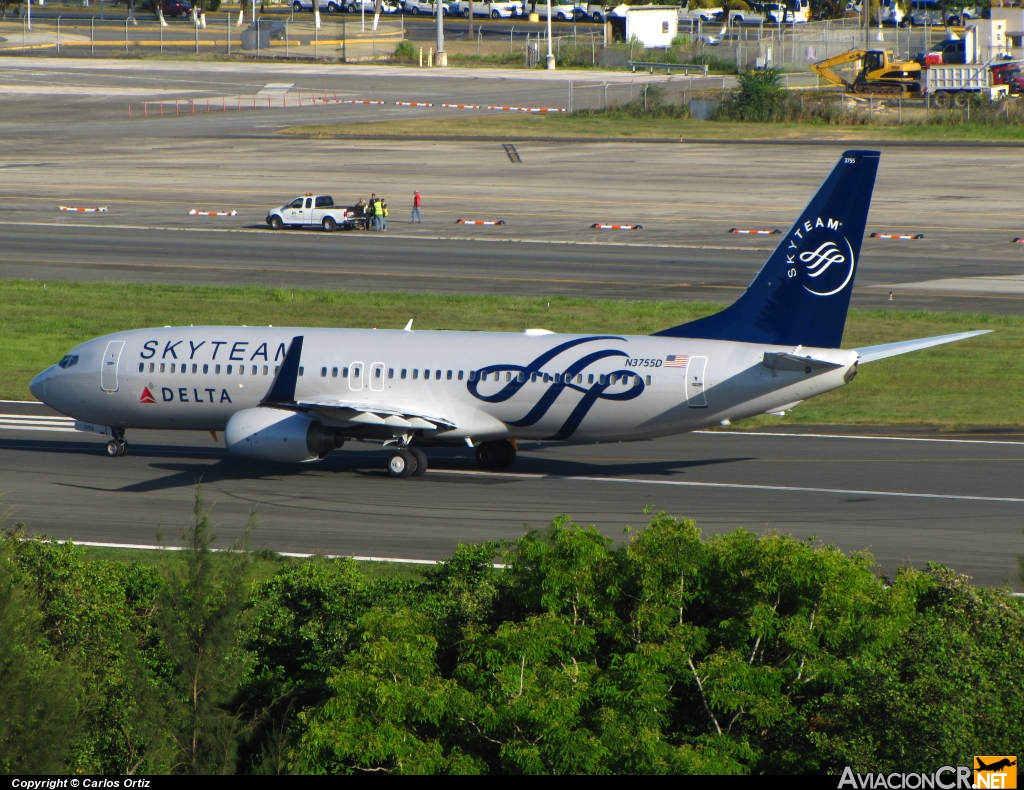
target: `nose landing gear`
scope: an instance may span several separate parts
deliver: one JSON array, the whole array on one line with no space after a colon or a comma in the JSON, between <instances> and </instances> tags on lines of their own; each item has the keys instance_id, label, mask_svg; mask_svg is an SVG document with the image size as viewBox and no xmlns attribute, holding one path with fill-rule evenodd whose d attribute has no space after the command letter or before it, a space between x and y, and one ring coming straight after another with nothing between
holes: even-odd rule
<instances>
[{"instance_id":1,"label":"nose landing gear","mask_svg":"<svg viewBox=\"0 0 1024 790\"><path fill-rule=\"evenodd\" d=\"M124 438L124 429L114 429L113 434L114 438L106 445L107 456L112 457L117 457L124 456L128 451L128 445Z\"/></svg>"}]
</instances>

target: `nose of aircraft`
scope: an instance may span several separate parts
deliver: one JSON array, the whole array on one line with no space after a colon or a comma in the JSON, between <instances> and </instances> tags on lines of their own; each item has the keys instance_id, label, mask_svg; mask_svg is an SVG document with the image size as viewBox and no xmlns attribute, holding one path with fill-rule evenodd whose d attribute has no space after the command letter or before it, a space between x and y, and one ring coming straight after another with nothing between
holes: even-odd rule
<instances>
[{"instance_id":1,"label":"nose of aircraft","mask_svg":"<svg viewBox=\"0 0 1024 790\"><path fill-rule=\"evenodd\" d=\"M30 391L37 400L45 402L46 398L46 381L50 375L50 371L46 370L36 376L29 385Z\"/></svg>"}]
</instances>

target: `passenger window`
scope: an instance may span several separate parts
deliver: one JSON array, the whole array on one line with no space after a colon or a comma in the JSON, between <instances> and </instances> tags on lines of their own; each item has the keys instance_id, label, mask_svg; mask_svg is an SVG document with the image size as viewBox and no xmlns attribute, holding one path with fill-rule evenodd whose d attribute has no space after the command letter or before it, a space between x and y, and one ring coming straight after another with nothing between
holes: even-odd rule
<instances>
[{"instance_id":1,"label":"passenger window","mask_svg":"<svg viewBox=\"0 0 1024 790\"><path fill-rule=\"evenodd\" d=\"M401 379L406 379L407 375L407 369L402 369L401 372Z\"/></svg>"},{"instance_id":2,"label":"passenger window","mask_svg":"<svg viewBox=\"0 0 1024 790\"><path fill-rule=\"evenodd\" d=\"M144 373L145 363L139 363L139 373Z\"/></svg>"},{"instance_id":3,"label":"passenger window","mask_svg":"<svg viewBox=\"0 0 1024 790\"><path fill-rule=\"evenodd\" d=\"M194 363L192 366L192 372L193 374L197 373L198 369L198 365Z\"/></svg>"},{"instance_id":4,"label":"passenger window","mask_svg":"<svg viewBox=\"0 0 1024 790\"><path fill-rule=\"evenodd\" d=\"M593 384L594 382L594 374L589 374L588 377L588 384Z\"/></svg>"},{"instance_id":5,"label":"passenger window","mask_svg":"<svg viewBox=\"0 0 1024 790\"><path fill-rule=\"evenodd\" d=\"M582 374L577 374L575 379L577 384L581 384L583 378Z\"/></svg>"},{"instance_id":6,"label":"passenger window","mask_svg":"<svg viewBox=\"0 0 1024 790\"><path fill-rule=\"evenodd\" d=\"M487 381L488 379L488 374L485 372L481 374L481 381Z\"/></svg>"},{"instance_id":7,"label":"passenger window","mask_svg":"<svg viewBox=\"0 0 1024 790\"><path fill-rule=\"evenodd\" d=\"M221 372L221 366L222 365L218 364L215 367L215 374L220 374Z\"/></svg>"},{"instance_id":8,"label":"passenger window","mask_svg":"<svg viewBox=\"0 0 1024 790\"><path fill-rule=\"evenodd\" d=\"M559 384L561 383L562 377L560 373L556 373L553 377L554 383Z\"/></svg>"},{"instance_id":9,"label":"passenger window","mask_svg":"<svg viewBox=\"0 0 1024 790\"><path fill-rule=\"evenodd\" d=\"M424 379L429 381L430 377L430 369L425 369L424 372Z\"/></svg>"},{"instance_id":10,"label":"passenger window","mask_svg":"<svg viewBox=\"0 0 1024 790\"><path fill-rule=\"evenodd\" d=\"M463 372L461 369L458 373L457 377L459 381L462 381L463 379Z\"/></svg>"},{"instance_id":11,"label":"passenger window","mask_svg":"<svg viewBox=\"0 0 1024 790\"><path fill-rule=\"evenodd\" d=\"M415 381L418 377L418 369L413 369L413 373L412 377Z\"/></svg>"},{"instance_id":12,"label":"passenger window","mask_svg":"<svg viewBox=\"0 0 1024 790\"><path fill-rule=\"evenodd\" d=\"M380 379L382 374L382 368L377 367L373 369L374 377L376 379Z\"/></svg>"},{"instance_id":13,"label":"passenger window","mask_svg":"<svg viewBox=\"0 0 1024 790\"><path fill-rule=\"evenodd\" d=\"M441 370L437 370L436 372L435 370L435 379L440 380L442 377L442 372Z\"/></svg>"},{"instance_id":14,"label":"passenger window","mask_svg":"<svg viewBox=\"0 0 1024 790\"><path fill-rule=\"evenodd\" d=\"M149 371L150 373L154 372L154 367L155 367L154 363L149 363Z\"/></svg>"},{"instance_id":15,"label":"passenger window","mask_svg":"<svg viewBox=\"0 0 1024 790\"><path fill-rule=\"evenodd\" d=\"M331 372L331 376L335 378L338 376L339 370L337 367L333 367Z\"/></svg>"},{"instance_id":16,"label":"passenger window","mask_svg":"<svg viewBox=\"0 0 1024 790\"><path fill-rule=\"evenodd\" d=\"M258 372L258 366L254 365L253 365L251 370L251 374L255 376Z\"/></svg>"},{"instance_id":17,"label":"passenger window","mask_svg":"<svg viewBox=\"0 0 1024 790\"><path fill-rule=\"evenodd\" d=\"M453 379L453 371L449 370L448 369L446 377L448 381Z\"/></svg>"},{"instance_id":18,"label":"passenger window","mask_svg":"<svg viewBox=\"0 0 1024 790\"><path fill-rule=\"evenodd\" d=\"M599 377L599 384L603 386L607 384L608 382L607 376L605 374L601 374Z\"/></svg>"},{"instance_id":19,"label":"passenger window","mask_svg":"<svg viewBox=\"0 0 1024 790\"><path fill-rule=\"evenodd\" d=\"M512 375L511 377L511 372L506 372L505 375L505 381L507 382L511 381Z\"/></svg>"},{"instance_id":20,"label":"passenger window","mask_svg":"<svg viewBox=\"0 0 1024 790\"><path fill-rule=\"evenodd\" d=\"M535 372L531 374L531 381L532 383L536 383L538 379L538 373Z\"/></svg>"},{"instance_id":21,"label":"passenger window","mask_svg":"<svg viewBox=\"0 0 1024 790\"><path fill-rule=\"evenodd\" d=\"M645 380L646 386L650 386L652 382L651 376L647 375Z\"/></svg>"},{"instance_id":22,"label":"passenger window","mask_svg":"<svg viewBox=\"0 0 1024 790\"><path fill-rule=\"evenodd\" d=\"M473 370L469 372L469 380L470 382L474 382L478 380L478 372L475 370Z\"/></svg>"},{"instance_id":23,"label":"passenger window","mask_svg":"<svg viewBox=\"0 0 1024 790\"><path fill-rule=\"evenodd\" d=\"M239 367L238 365L238 374L240 375L244 375L245 373L245 367L244 365L240 365Z\"/></svg>"},{"instance_id":24,"label":"passenger window","mask_svg":"<svg viewBox=\"0 0 1024 790\"><path fill-rule=\"evenodd\" d=\"M171 363L169 372L173 374L176 370L176 366L175 363Z\"/></svg>"},{"instance_id":25,"label":"passenger window","mask_svg":"<svg viewBox=\"0 0 1024 790\"><path fill-rule=\"evenodd\" d=\"M276 375L279 373L280 367L279 365L276 365L274 369ZM218 373L219 371L219 365L218 367Z\"/></svg>"},{"instance_id":26,"label":"passenger window","mask_svg":"<svg viewBox=\"0 0 1024 790\"><path fill-rule=\"evenodd\" d=\"M299 369L298 374L300 377L304 376L304 367L300 365ZM230 373L230 366L228 366L228 373Z\"/></svg>"},{"instance_id":27,"label":"passenger window","mask_svg":"<svg viewBox=\"0 0 1024 790\"><path fill-rule=\"evenodd\" d=\"M344 366L343 370L342 375L345 379L349 377L349 368Z\"/></svg>"},{"instance_id":28,"label":"passenger window","mask_svg":"<svg viewBox=\"0 0 1024 790\"><path fill-rule=\"evenodd\" d=\"M389 368L388 371L388 376L387 374L388 379L392 379L394 378L394 374L395 372L393 368Z\"/></svg>"},{"instance_id":29,"label":"passenger window","mask_svg":"<svg viewBox=\"0 0 1024 790\"><path fill-rule=\"evenodd\" d=\"M321 377L326 377L327 375L327 368L322 366L321 371Z\"/></svg>"},{"instance_id":30,"label":"passenger window","mask_svg":"<svg viewBox=\"0 0 1024 790\"><path fill-rule=\"evenodd\" d=\"M231 365L227 365L226 368L226 373L227 375L231 375L233 371L233 366Z\"/></svg>"},{"instance_id":31,"label":"passenger window","mask_svg":"<svg viewBox=\"0 0 1024 790\"><path fill-rule=\"evenodd\" d=\"M203 373L208 375L209 371L209 365L204 363L203 368Z\"/></svg>"},{"instance_id":32,"label":"passenger window","mask_svg":"<svg viewBox=\"0 0 1024 790\"><path fill-rule=\"evenodd\" d=\"M361 378L361 367L353 367L352 372L352 378L358 379Z\"/></svg>"},{"instance_id":33,"label":"passenger window","mask_svg":"<svg viewBox=\"0 0 1024 790\"><path fill-rule=\"evenodd\" d=\"M262 374L265 376L268 375L269 370L269 366L264 365L262 370Z\"/></svg>"},{"instance_id":34,"label":"passenger window","mask_svg":"<svg viewBox=\"0 0 1024 790\"><path fill-rule=\"evenodd\" d=\"M517 379L519 383L524 383L526 379L526 373L522 371L521 370L518 374Z\"/></svg>"}]
</instances>

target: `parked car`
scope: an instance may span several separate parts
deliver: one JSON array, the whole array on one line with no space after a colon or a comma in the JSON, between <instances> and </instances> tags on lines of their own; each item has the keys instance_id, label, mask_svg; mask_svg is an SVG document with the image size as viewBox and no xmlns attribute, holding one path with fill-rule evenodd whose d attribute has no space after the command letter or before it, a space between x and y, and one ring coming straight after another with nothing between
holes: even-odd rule
<instances>
[{"instance_id":1,"label":"parked car","mask_svg":"<svg viewBox=\"0 0 1024 790\"><path fill-rule=\"evenodd\" d=\"M913 59L923 66L930 65L947 65L966 64L966 54L965 41L961 39L946 39L935 44L925 53L918 52Z\"/></svg>"},{"instance_id":2,"label":"parked car","mask_svg":"<svg viewBox=\"0 0 1024 790\"><path fill-rule=\"evenodd\" d=\"M517 17L523 15L523 4L517 0L507 0L498 2L473 2L473 17L488 17L494 19ZM449 4L449 9L452 14L464 17L469 17L469 0L456 0Z\"/></svg>"},{"instance_id":3,"label":"parked car","mask_svg":"<svg viewBox=\"0 0 1024 790\"><path fill-rule=\"evenodd\" d=\"M257 19L257 24L260 31L268 33L270 38L276 40L285 40L287 33L287 28L286 24L283 20L263 17Z\"/></svg>"},{"instance_id":4,"label":"parked car","mask_svg":"<svg viewBox=\"0 0 1024 790\"><path fill-rule=\"evenodd\" d=\"M993 83L997 85L1007 85L1010 94L1017 95L1024 94L1024 71L1021 63L1009 63L1005 64L992 66L993 78Z\"/></svg>"},{"instance_id":5,"label":"parked car","mask_svg":"<svg viewBox=\"0 0 1024 790\"><path fill-rule=\"evenodd\" d=\"M403 0L401 4L403 12L416 16L422 14L433 16L435 13L435 3L427 0ZM448 6L443 2L440 3L442 16L446 16L449 12Z\"/></svg>"},{"instance_id":6,"label":"parked car","mask_svg":"<svg viewBox=\"0 0 1024 790\"><path fill-rule=\"evenodd\" d=\"M359 0L346 0L346 4L343 9L349 13L358 13L363 12L367 14L373 14L375 10L375 5L373 0L361 0L361 5ZM388 2L383 2L381 12L383 14L393 14L398 12L398 6Z\"/></svg>"},{"instance_id":7,"label":"parked car","mask_svg":"<svg viewBox=\"0 0 1024 790\"><path fill-rule=\"evenodd\" d=\"M161 9L164 17L189 17L192 11L192 4L186 0L162 0Z\"/></svg>"}]
</instances>

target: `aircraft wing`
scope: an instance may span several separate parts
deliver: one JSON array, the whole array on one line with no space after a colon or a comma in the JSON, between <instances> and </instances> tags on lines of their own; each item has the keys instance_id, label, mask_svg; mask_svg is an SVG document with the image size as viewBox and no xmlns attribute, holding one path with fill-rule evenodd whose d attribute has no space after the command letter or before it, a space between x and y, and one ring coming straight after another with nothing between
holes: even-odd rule
<instances>
[{"instance_id":1,"label":"aircraft wing","mask_svg":"<svg viewBox=\"0 0 1024 790\"><path fill-rule=\"evenodd\" d=\"M338 400L321 402L299 401L290 404L282 404L277 407L302 412L315 412L332 423L349 423L385 426L391 428L415 430L434 430L443 431L455 429L457 425L448 419L403 408L395 408L384 405Z\"/></svg>"},{"instance_id":2,"label":"aircraft wing","mask_svg":"<svg viewBox=\"0 0 1024 790\"><path fill-rule=\"evenodd\" d=\"M858 363L870 362L969 338L988 333L992 330L976 330L971 331L920 339L896 342L854 349L859 356Z\"/></svg>"},{"instance_id":3,"label":"aircraft wing","mask_svg":"<svg viewBox=\"0 0 1024 790\"><path fill-rule=\"evenodd\" d=\"M261 401L262 406L300 412L315 412L324 420L330 423L346 423L358 425L382 426L399 430L451 430L457 427L454 423L447 419L404 408L355 401L333 400L320 402L295 400L295 393L303 342L303 336L295 336L292 341L278 372L267 394Z\"/></svg>"}]
</instances>

